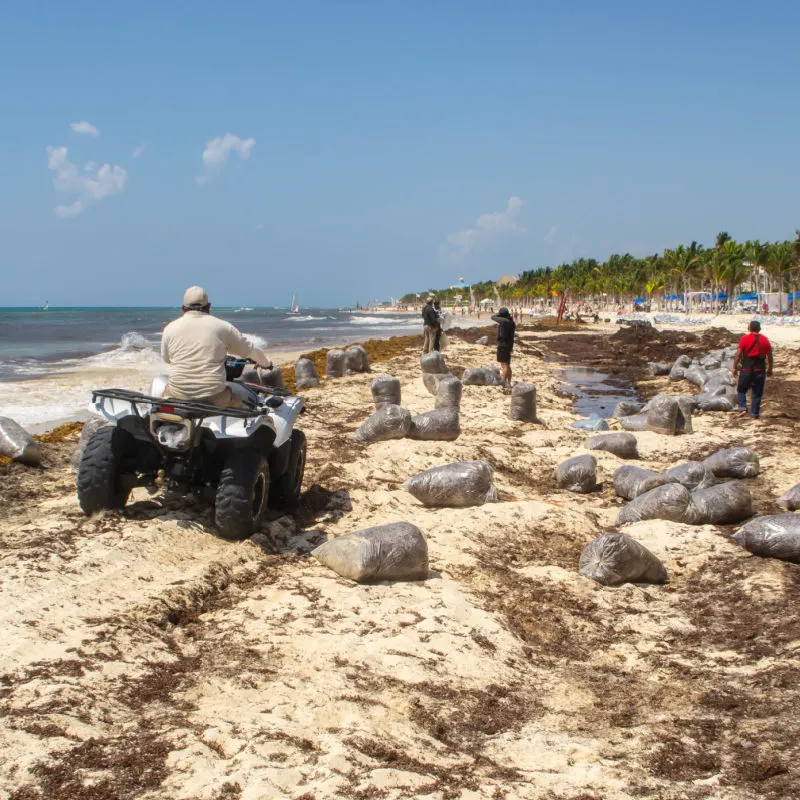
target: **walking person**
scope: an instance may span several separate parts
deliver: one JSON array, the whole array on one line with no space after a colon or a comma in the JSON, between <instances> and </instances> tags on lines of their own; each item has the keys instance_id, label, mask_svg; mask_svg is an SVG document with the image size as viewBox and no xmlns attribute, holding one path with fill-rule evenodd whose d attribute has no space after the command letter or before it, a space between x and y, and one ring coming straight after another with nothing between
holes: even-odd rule
<instances>
[{"instance_id":1,"label":"walking person","mask_svg":"<svg viewBox=\"0 0 800 800\"><path fill-rule=\"evenodd\" d=\"M773 370L773 354L771 344L767 338L760 333L760 322L752 321L749 325L749 333L740 340L734 361L733 370L734 377L738 375L737 394L739 417L748 417L747 404L747 391L751 391L751 408L749 416L754 419L759 419L761 402L764 390L766 377L771 377Z\"/></svg>"},{"instance_id":2,"label":"walking person","mask_svg":"<svg viewBox=\"0 0 800 800\"><path fill-rule=\"evenodd\" d=\"M438 298L434 300L433 306L437 317L437 328L434 335L433 350L439 352L441 349L442 321L444 314L444 312L441 307L441 302Z\"/></svg>"},{"instance_id":3,"label":"walking person","mask_svg":"<svg viewBox=\"0 0 800 800\"><path fill-rule=\"evenodd\" d=\"M422 309L423 329L423 354L427 354L434 349L434 345L439 327L439 318L433 305L434 297L430 295Z\"/></svg>"},{"instance_id":4,"label":"walking person","mask_svg":"<svg viewBox=\"0 0 800 800\"><path fill-rule=\"evenodd\" d=\"M508 308L502 307L491 319L498 324L497 345L497 360L500 366L501 374L509 387L511 384L512 372L510 367L511 355L513 349L516 324L509 312Z\"/></svg>"}]
</instances>

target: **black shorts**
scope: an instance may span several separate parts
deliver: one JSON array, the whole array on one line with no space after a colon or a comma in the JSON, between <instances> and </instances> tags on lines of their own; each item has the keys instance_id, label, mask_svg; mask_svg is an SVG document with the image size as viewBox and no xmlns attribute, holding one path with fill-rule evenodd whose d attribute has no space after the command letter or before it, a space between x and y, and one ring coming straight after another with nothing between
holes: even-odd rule
<instances>
[{"instance_id":1,"label":"black shorts","mask_svg":"<svg viewBox=\"0 0 800 800\"><path fill-rule=\"evenodd\" d=\"M511 357L512 347L507 345L498 345L497 350L497 362L502 363L510 363Z\"/></svg>"}]
</instances>

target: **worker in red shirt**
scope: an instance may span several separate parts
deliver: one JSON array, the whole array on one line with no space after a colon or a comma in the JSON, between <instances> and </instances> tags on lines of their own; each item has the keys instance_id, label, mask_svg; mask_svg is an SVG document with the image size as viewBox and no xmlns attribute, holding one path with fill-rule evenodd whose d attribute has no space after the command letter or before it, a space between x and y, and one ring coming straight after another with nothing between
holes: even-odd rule
<instances>
[{"instance_id":1,"label":"worker in red shirt","mask_svg":"<svg viewBox=\"0 0 800 800\"><path fill-rule=\"evenodd\" d=\"M760 415L760 408L766 377L771 377L773 369L773 356L771 344L767 338L760 333L760 324L757 320L749 323L749 333L740 340L734 361L733 370L734 376L738 375L737 395L740 418L747 416L747 391L751 390L751 406L750 417L757 420Z\"/></svg>"}]
</instances>

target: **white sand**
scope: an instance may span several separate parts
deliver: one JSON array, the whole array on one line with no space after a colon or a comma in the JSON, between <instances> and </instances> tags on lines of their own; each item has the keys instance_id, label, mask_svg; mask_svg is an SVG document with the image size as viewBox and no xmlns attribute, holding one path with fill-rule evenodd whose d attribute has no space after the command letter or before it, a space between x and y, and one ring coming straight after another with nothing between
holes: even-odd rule
<instances>
[{"instance_id":1,"label":"white sand","mask_svg":"<svg viewBox=\"0 0 800 800\"><path fill-rule=\"evenodd\" d=\"M7 499L0 524L0 620L3 719L0 723L0 799L23 787L39 787L45 797L76 797L76 787L98 786L96 797L198 800L281 798L604 798L756 798L764 787L736 777L734 766L763 753L788 761L781 733L791 728L797 694L783 688L784 699L756 715L709 705L705 699L722 690L765 703L774 670L795 670L800 637L779 639L765 651L751 650L724 607L733 597L767 617L788 610L797 567L750 557L712 526L694 527L658 521L625 528L663 560L672 577L669 586L604 589L576 574L583 544L612 525L620 505L609 490L583 497L553 490L552 470L560 461L583 450L587 433L570 429L568 402L554 393L556 365L521 355L515 359L516 376L536 382L543 427L507 421L509 397L494 387L464 387L460 438L455 442L389 441L362 448L351 440L352 431L370 412L369 375L352 376L306 393L309 458L306 484L346 493L352 510L319 512L304 529L282 516L251 541L233 545L212 537L208 507L177 499L151 499L140 489L126 516L82 517L76 504L73 477L63 465L44 472L45 487ZM344 581L305 554L323 538L394 520L411 520L424 531L430 547L431 577L425 582L360 586ZM476 458L493 460L502 502L470 509L424 509L400 487L405 478L435 464ZM690 452L739 440L758 448L762 429L736 427L726 414L697 417L692 437L638 435L642 466L661 469L686 458ZM420 378L414 355L375 366L402 379L404 405L415 412L434 405ZM762 460L766 490L778 493L800 478L797 455L778 457L771 448ZM456 343L447 358L464 366L491 363L491 349ZM597 452L602 477L607 483L620 459ZM41 765L64 768L66 777L47 779ZM705 772L693 753L714 754ZM763 693L749 678L761 674ZM738 594L717 594L732 585Z\"/></svg>"}]
</instances>

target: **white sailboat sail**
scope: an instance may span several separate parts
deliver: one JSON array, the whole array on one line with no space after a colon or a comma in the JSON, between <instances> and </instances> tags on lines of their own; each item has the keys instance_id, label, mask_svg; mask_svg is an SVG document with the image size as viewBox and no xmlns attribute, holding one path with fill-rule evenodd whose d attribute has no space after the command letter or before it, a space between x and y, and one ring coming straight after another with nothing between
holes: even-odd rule
<instances>
[{"instance_id":1,"label":"white sailboat sail","mask_svg":"<svg viewBox=\"0 0 800 800\"><path fill-rule=\"evenodd\" d=\"M293 293L292 298L291 304L290 313L297 314L299 313L299 307L296 300L296 294Z\"/></svg>"}]
</instances>

